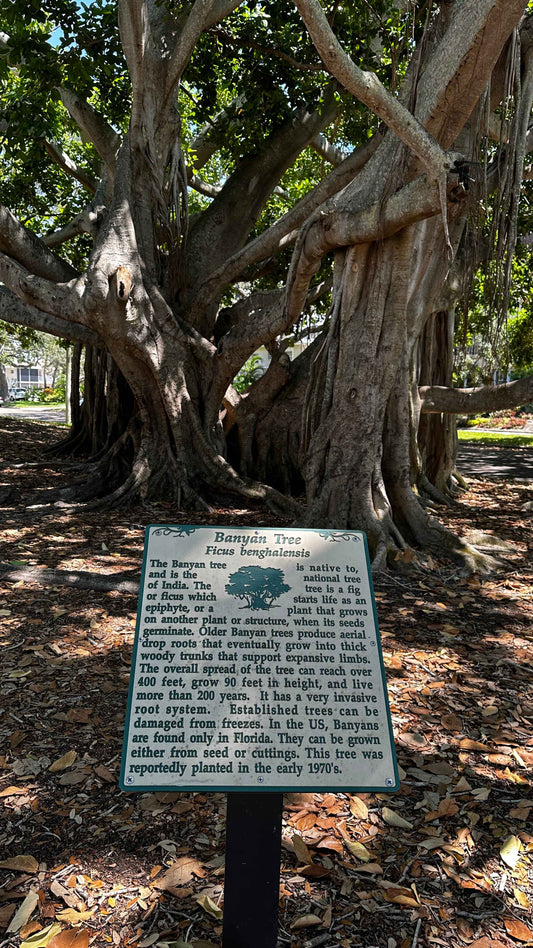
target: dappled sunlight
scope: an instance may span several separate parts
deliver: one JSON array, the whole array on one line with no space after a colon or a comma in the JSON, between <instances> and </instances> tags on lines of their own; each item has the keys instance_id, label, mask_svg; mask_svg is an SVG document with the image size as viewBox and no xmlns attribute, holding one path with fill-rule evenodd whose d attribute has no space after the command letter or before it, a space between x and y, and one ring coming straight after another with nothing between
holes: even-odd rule
<instances>
[{"instance_id":1,"label":"dappled sunlight","mask_svg":"<svg viewBox=\"0 0 533 948\"><path fill-rule=\"evenodd\" d=\"M523 485L489 485L476 481L459 505L444 513L461 527L475 520L480 530L515 536L513 569L491 577L464 577L446 560L406 564L376 579L376 598L401 781L399 793L290 793L285 800L280 892L280 934L286 945L303 946L310 938L309 927L293 928L294 921L313 917L315 928L342 946L351 946L354 927L371 937L379 925L379 946L411 946L416 934L419 946L525 933L533 899L528 877L533 839L528 833L533 805L530 786L533 749L528 721L532 710L526 694L533 611L527 553L532 541L530 524L520 511L533 492ZM88 932L97 948L110 944L133 946L183 939L220 943L226 796L221 793L121 792L118 781L137 605L133 593L72 588L56 577L52 586L8 578L0 590L0 655L2 660L0 750L1 859L15 860L0 868L0 925L6 926L36 883L44 896L26 919L36 930L55 924ZM28 511L20 501L5 511L0 562L101 574L140 572L144 530L148 522L205 522L205 518L162 507L95 516L76 508ZM262 511L216 510L211 523L273 523Z\"/></svg>"}]
</instances>

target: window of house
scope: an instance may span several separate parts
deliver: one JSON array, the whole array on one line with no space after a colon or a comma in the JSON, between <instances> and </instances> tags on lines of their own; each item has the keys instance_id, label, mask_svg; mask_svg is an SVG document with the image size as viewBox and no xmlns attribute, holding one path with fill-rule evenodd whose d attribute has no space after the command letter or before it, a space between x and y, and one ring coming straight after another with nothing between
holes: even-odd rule
<instances>
[{"instance_id":1,"label":"window of house","mask_svg":"<svg viewBox=\"0 0 533 948\"><path fill-rule=\"evenodd\" d=\"M22 367L18 367L18 379L19 383L38 384L39 380L39 370L35 368Z\"/></svg>"}]
</instances>

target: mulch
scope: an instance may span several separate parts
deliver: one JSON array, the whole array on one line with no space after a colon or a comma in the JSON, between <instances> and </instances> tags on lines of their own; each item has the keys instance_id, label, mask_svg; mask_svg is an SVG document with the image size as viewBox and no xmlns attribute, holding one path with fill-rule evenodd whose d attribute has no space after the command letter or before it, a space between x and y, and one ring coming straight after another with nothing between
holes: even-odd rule
<instances>
[{"instance_id":1,"label":"mulch","mask_svg":"<svg viewBox=\"0 0 533 948\"><path fill-rule=\"evenodd\" d=\"M533 529L525 505L533 499L533 484L473 479L457 505L437 514L463 536L474 530L497 548L503 539L506 568L490 577L466 576L449 560L408 554L376 582L376 597L402 783L397 794L301 793L285 797L280 888L279 948L418 948L505 948L533 944L533 838L531 831L533 748L529 667L533 634ZM222 930L224 863L225 795L220 793L123 793L117 786L136 610L136 596L128 591L87 589L61 582L47 585L6 573L0 589L0 948L79 948L118 945L126 948L219 946ZM207 522L168 505L103 513L46 504L47 490L83 473L42 453L64 434L51 425L2 417L0 421L0 561L12 570L55 570L123 576L140 570L144 528L149 523ZM224 525L284 525L263 509L213 510L209 522Z\"/></svg>"}]
</instances>

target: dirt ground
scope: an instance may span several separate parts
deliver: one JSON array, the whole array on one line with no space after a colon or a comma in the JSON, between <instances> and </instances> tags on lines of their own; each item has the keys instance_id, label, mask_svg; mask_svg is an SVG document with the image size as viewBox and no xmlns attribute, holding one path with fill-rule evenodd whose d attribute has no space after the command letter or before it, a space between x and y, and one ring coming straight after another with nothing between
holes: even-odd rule
<instances>
[{"instance_id":1,"label":"dirt ground","mask_svg":"<svg viewBox=\"0 0 533 948\"><path fill-rule=\"evenodd\" d=\"M526 503L533 501L533 484L474 479L458 504L437 514L461 535L473 531L497 553L502 539L507 567L487 578L463 575L449 560L412 560L376 580L376 596L402 784L397 794L301 793L285 798L280 889L279 948L430 948L499 948L533 944L533 836L531 832L533 744L530 660L533 635L533 531ZM169 505L105 513L47 505L47 491L77 474L41 452L65 433L56 427L16 418L0 418L0 560L3 578L0 594L0 948L80 948L116 945L126 948L219 946L222 930L224 863L225 795L220 793L123 793L117 786L137 599L128 591L83 589L68 584L69 573L138 574L146 523L206 523ZM208 520L220 525L283 525L263 510L219 509ZM40 567L65 571L52 585L19 578Z\"/></svg>"}]
</instances>

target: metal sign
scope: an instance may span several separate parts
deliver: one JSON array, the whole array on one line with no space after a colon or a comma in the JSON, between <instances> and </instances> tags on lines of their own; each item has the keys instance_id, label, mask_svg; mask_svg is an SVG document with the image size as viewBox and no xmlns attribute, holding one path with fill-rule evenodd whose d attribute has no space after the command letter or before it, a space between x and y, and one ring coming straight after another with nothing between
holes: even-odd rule
<instances>
[{"instance_id":1,"label":"metal sign","mask_svg":"<svg viewBox=\"0 0 533 948\"><path fill-rule=\"evenodd\" d=\"M147 529L120 785L125 790L396 790L398 777L365 535L349 531L154 525Z\"/></svg>"}]
</instances>

